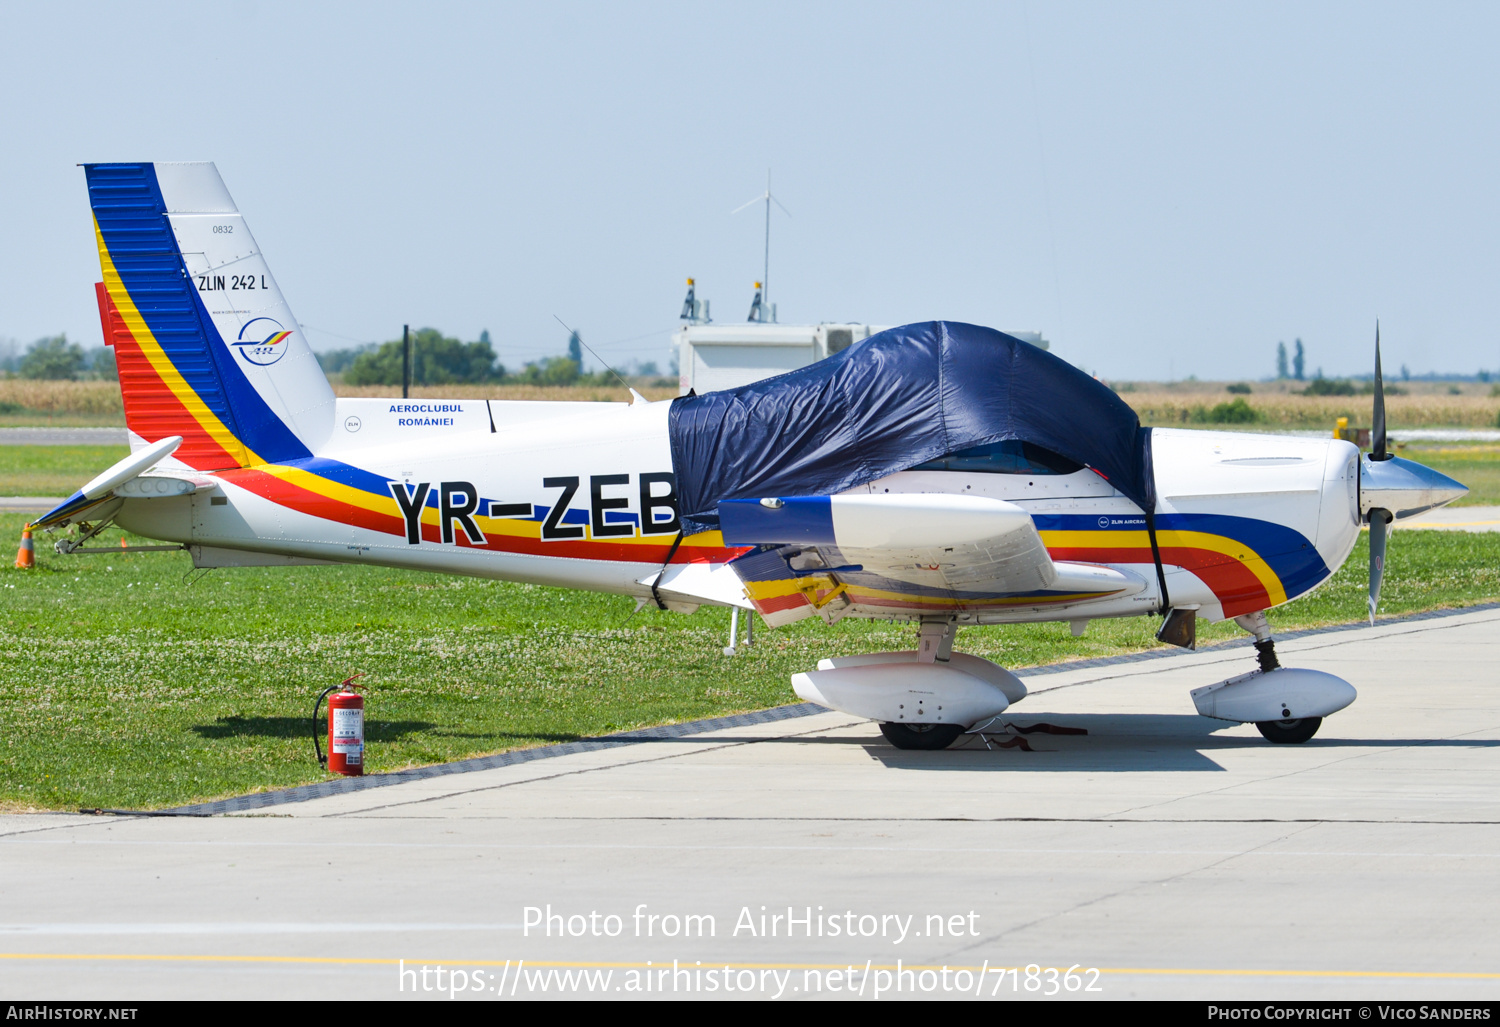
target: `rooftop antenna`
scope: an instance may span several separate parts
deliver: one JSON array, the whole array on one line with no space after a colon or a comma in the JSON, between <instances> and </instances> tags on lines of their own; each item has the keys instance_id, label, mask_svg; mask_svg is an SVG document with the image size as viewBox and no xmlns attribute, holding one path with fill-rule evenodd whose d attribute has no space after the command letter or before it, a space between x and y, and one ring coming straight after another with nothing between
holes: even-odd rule
<instances>
[{"instance_id":1,"label":"rooftop antenna","mask_svg":"<svg viewBox=\"0 0 1500 1027\"><path fill-rule=\"evenodd\" d=\"M766 189L762 194L754 197L730 213L735 214L757 203L765 202L765 239L763 277L758 285L762 310L769 310L769 241L771 206L773 202L790 218L790 213L780 201L771 193L771 172L768 168Z\"/></svg>"},{"instance_id":2,"label":"rooftop antenna","mask_svg":"<svg viewBox=\"0 0 1500 1027\"><path fill-rule=\"evenodd\" d=\"M694 278L688 277L687 282L688 289L679 319L688 321L691 325L711 322L710 311L710 304L708 300L696 300L696 287Z\"/></svg>"}]
</instances>

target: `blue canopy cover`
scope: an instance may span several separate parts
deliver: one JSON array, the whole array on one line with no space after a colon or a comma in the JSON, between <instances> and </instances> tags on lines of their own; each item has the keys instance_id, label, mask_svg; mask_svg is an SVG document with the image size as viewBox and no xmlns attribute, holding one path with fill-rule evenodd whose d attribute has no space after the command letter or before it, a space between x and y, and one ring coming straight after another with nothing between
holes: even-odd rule
<instances>
[{"instance_id":1,"label":"blue canopy cover","mask_svg":"<svg viewBox=\"0 0 1500 1027\"><path fill-rule=\"evenodd\" d=\"M1093 469L1145 511L1154 511L1149 429L1142 428L1134 411L1102 383L1055 356L992 329L962 323L937 321L892 328L812 365L742 387L674 400L670 413L670 440L686 534L718 527L717 503L727 499L831 495L961 450L1003 440L1024 440Z\"/></svg>"}]
</instances>

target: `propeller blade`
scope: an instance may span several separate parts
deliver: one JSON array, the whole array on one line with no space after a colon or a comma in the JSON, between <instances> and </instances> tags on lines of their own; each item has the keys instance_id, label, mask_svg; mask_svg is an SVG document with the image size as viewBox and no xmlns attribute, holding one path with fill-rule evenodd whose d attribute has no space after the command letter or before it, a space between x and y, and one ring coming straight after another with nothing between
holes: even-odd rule
<instances>
[{"instance_id":1,"label":"propeller blade","mask_svg":"<svg viewBox=\"0 0 1500 1027\"><path fill-rule=\"evenodd\" d=\"M1391 516L1388 511L1377 508L1370 511L1369 555L1370 554L1368 607L1370 623L1374 625L1385 565L1388 531Z\"/></svg>"},{"instance_id":2,"label":"propeller blade","mask_svg":"<svg viewBox=\"0 0 1500 1027\"><path fill-rule=\"evenodd\" d=\"M1380 355L1380 340L1379 325L1377 320L1375 359L1373 413L1372 424L1372 446L1371 459L1375 461L1383 461L1389 458L1387 446L1386 415Z\"/></svg>"}]
</instances>

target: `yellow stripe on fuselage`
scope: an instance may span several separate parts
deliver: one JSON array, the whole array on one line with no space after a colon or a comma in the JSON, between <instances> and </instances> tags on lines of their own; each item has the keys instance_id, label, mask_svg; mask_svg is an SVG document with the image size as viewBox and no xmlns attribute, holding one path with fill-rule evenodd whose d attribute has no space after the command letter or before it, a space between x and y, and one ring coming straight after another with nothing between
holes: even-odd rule
<instances>
[{"instance_id":1,"label":"yellow stripe on fuselage","mask_svg":"<svg viewBox=\"0 0 1500 1027\"><path fill-rule=\"evenodd\" d=\"M1245 566L1263 586L1273 606L1286 603L1287 596L1279 576L1259 554L1244 543L1222 535L1186 530L1158 530L1158 545L1163 548L1183 548L1205 550L1226 556ZM1132 549L1150 551L1150 539L1147 531L1087 531L1048 530L1038 532L1048 550L1067 549Z\"/></svg>"},{"instance_id":2,"label":"yellow stripe on fuselage","mask_svg":"<svg viewBox=\"0 0 1500 1027\"><path fill-rule=\"evenodd\" d=\"M400 511L393 496L387 495L383 497L369 492L296 467L274 464L263 464L250 469L273 476L287 483L332 500L382 515L401 517Z\"/></svg>"}]
</instances>

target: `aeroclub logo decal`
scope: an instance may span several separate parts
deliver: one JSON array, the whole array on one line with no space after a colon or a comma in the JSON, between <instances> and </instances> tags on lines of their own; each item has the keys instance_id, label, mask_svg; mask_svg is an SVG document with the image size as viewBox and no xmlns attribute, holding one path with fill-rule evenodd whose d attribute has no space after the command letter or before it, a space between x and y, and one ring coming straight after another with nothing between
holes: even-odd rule
<instances>
[{"instance_id":1,"label":"aeroclub logo decal","mask_svg":"<svg viewBox=\"0 0 1500 1027\"><path fill-rule=\"evenodd\" d=\"M294 332L284 330L280 323L268 317L258 317L248 322L241 328L237 340L232 344L247 362L262 366L272 365L284 356L288 348L287 340Z\"/></svg>"}]
</instances>

